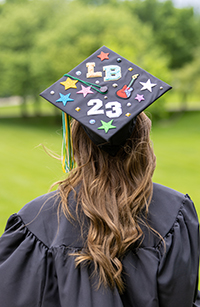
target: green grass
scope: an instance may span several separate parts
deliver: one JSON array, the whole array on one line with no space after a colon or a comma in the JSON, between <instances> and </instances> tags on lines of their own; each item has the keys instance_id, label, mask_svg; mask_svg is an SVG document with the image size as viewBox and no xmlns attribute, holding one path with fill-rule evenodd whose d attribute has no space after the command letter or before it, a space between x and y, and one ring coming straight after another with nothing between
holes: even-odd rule
<instances>
[{"instance_id":1,"label":"green grass","mask_svg":"<svg viewBox=\"0 0 200 307\"><path fill-rule=\"evenodd\" d=\"M26 112L27 112L29 116L34 116L37 108L37 112L38 111L43 115L50 115L48 116L54 115L57 110L54 106L46 101L40 97L39 98L39 106L36 105L33 99L29 98L27 101L26 108ZM0 116L9 117L16 117L21 116L21 110L22 108L20 104L14 105L10 104L10 106L8 101L7 104L5 99L3 106L1 106L1 99L0 101ZM15 102L15 98L13 98L13 102Z\"/></svg>"},{"instance_id":2,"label":"green grass","mask_svg":"<svg viewBox=\"0 0 200 307\"><path fill-rule=\"evenodd\" d=\"M37 145L42 143L50 149L59 154L61 150L61 144L62 140L61 131L61 123L60 118L47 117L41 118L28 118L24 119L18 118L0 118L0 184L1 188L0 193L0 234L2 233L7 219L11 214L16 212L24 205L32 199L47 192L52 183L65 177L62 171L60 162L48 156L44 151L42 147ZM151 137L153 142L155 153L157 157L157 167L154 176L154 181L166 185L183 193L188 193L194 201L198 212L200 216L200 195L199 191L200 181L200 177L199 173L200 167L200 112L188 112L188 113L176 115L170 120L160 122L153 125Z\"/></svg>"},{"instance_id":3,"label":"green grass","mask_svg":"<svg viewBox=\"0 0 200 307\"><path fill-rule=\"evenodd\" d=\"M157 157L157 166L153 180L177 190L183 193L188 193L195 203L197 210L200 216L200 195L199 191L200 181L200 173L199 175L200 167L200 112L188 112L190 113L176 114L173 120L160 123L153 126L152 131L152 137L155 153Z\"/></svg>"},{"instance_id":4,"label":"green grass","mask_svg":"<svg viewBox=\"0 0 200 307\"><path fill-rule=\"evenodd\" d=\"M39 144L43 144L58 154L60 154L61 144L62 140L60 118L59 121L52 117L47 117L43 118L32 118L22 119L20 118L0 119L0 139L1 143L0 150L0 184L1 188L0 193L0 233L2 233L6 220L10 214L18 211L21 207L32 199L47 192L52 183L62 178L64 174L62 171L60 162L48 156Z\"/></svg>"}]
</instances>

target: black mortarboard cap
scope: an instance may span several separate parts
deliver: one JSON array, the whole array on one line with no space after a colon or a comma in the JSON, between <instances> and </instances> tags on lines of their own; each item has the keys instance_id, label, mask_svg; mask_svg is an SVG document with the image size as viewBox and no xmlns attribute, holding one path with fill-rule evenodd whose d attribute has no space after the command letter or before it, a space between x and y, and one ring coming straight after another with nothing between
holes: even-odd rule
<instances>
[{"instance_id":1,"label":"black mortarboard cap","mask_svg":"<svg viewBox=\"0 0 200 307\"><path fill-rule=\"evenodd\" d=\"M112 155L114 155L130 136L133 132L136 116L172 87L170 86L106 47L104 45L80 64L40 94L43 97L67 114L80 122L88 135L95 144Z\"/></svg>"}]
</instances>

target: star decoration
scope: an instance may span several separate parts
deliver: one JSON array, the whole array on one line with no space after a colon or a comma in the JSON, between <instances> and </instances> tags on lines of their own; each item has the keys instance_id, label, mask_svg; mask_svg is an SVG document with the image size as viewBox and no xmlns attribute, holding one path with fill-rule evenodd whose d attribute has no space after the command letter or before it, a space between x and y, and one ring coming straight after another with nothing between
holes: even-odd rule
<instances>
[{"instance_id":1,"label":"star decoration","mask_svg":"<svg viewBox=\"0 0 200 307\"><path fill-rule=\"evenodd\" d=\"M89 86L90 87L85 87L82 85L81 84L82 89L76 93L79 94L80 93L81 94L82 93L85 98L86 96L86 95L90 93L95 93L91 91L91 87Z\"/></svg>"},{"instance_id":2,"label":"star decoration","mask_svg":"<svg viewBox=\"0 0 200 307\"><path fill-rule=\"evenodd\" d=\"M140 83L143 87L142 86L141 91L143 90L147 90L146 89L150 91L151 93L152 91L152 87L156 86L156 84L151 83L150 79L149 78L147 82L140 82Z\"/></svg>"},{"instance_id":3,"label":"star decoration","mask_svg":"<svg viewBox=\"0 0 200 307\"><path fill-rule=\"evenodd\" d=\"M62 102L64 106L68 103L66 102L73 101L75 100L73 99L68 97L72 94L70 93L66 95L62 95L64 94L59 93L60 97L57 101L56 99L56 102Z\"/></svg>"},{"instance_id":4,"label":"star decoration","mask_svg":"<svg viewBox=\"0 0 200 307\"><path fill-rule=\"evenodd\" d=\"M140 102L143 100L145 100L143 95L136 94L138 95L134 98Z\"/></svg>"},{"instance_id":5,"label":"star decoration","mask_svg":"<svg viewBox=\"0 0 200 307\"><path fill-rule=\"evenodd\" d=\"M105 122L102 120L101 119L102 126L97 128L99 129L97 130L100 130L104 129L106 134L109 130L109 129L113 129L117 127L112 125L113 120L109 121L110 122Z\"/></svg>"},{"instance_id":6,"label":"star decoration","mask_svg":"<svg viewBox=\"0 0 200 307\"><path fill-rule=\"evenodd\" d=\"M108 55L110 54L108 53L104 53L102 50L101 52L97 57L101 59L101 61L106 60L104 59L109 59Z\"/></svg>"},{"instance_id":7,"label":"star decoration","mask_svg":"<svg viewBox=\"0 0 200 307\"><path fill-rule=\"evenodd\" d=\"M77 88L75 84L79 81L77 80L73 80L68 77L66 80L67 81L61 82L59 83L64 86L65 86L65 90L69 89L70 88Z\"/></svg>"}]
</instances>

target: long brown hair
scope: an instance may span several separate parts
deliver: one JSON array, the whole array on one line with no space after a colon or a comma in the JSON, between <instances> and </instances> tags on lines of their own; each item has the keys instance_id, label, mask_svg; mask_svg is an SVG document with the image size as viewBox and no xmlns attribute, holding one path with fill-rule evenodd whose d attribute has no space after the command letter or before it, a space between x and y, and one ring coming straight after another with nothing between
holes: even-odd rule
<instances>
[{"instance_id":1,"label":"long brown hair","mask_svg":"<svg viewBox=\"0 0 200 307\"><path fill-rule=\"evenodd\" d=\"M94 265L94 271L99 277L99 284L109 285L113 289L116 285L121 293L124 288L122 277L122 259L130 245L136 243L142 236L142 232L139 222L139 217L142 210L148 212L148 207L151 200L153 187L152 182L152 177L155 167L156 159L151 146L150 139L151 120L142 112L137 118L136 125L130 138L120 150L115 157L110 156L109 154L99 149L89 138L79 123L75 120L72 125L72 132L74 151L77 167L69 175L67 179L61 182L59 187L62 201L62 209L67 218L71 215L68 205L67 199L70 191L79 185L80 187L78 194L77 205L79 204L84 214L89 219L89 228L84 250L76 254L75 261L77 265L92 262Z\"/></svg>"}]
</instances>

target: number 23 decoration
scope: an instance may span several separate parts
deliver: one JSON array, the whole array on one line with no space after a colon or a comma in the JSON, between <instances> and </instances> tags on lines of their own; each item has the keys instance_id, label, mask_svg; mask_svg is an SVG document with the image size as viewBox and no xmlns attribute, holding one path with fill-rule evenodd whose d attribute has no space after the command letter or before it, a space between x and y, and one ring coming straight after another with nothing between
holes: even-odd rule
<instances>
[{"instance_id":1,"label":"number 23 decoration","mask_svg":"<svg viewBox=\"0 0 200 307\"><path fill-rule=\"evenodd\" d=\"M121 102L117 101L109 101L104 104L102 100L98 98L95 99L91 99L87 102L87 106L91 108L87 112L87 116L92 116L104 114L109 118L117 118L123 114ZM66 75L69 79L69 77L75 80L83 83L89 87L85 88L82 85L82 90L76 93L82 93L85 99L88 93L92 93L91 88L97 91L102 94L105 94L108 90L107 86L100 86L96 84L91 83L88 81L84 81L79 78L70 75ZM115 81L121 78L121 67L117 65L106 65L108 66L103 66L103 70L105 73L104 81ZM140 74L135 74L131 77L131 81L128 86L124 84L123 88L118 90L116 94L119 98L126 99L130 97L133 90L131 86ZM102 77L102 71L94 71L95 66L95 62L86 63L87 70L86 78L93 78ZM96 120L90 120L89 122L94 124ZM131 114L127 112L126 116L130 116ZM78 112L82 109L78 108L76 109ZM79 70L78 74L80 75L81 73ZM112 86L114 87L118 85L116 84Z\"/></svg>"},{"instance_id":2,"label":"number 23 decoration","mask_svg":"<svg viewBox=\"0 0 200 307\"><path fill-rule=\"evenodd\" d=\"M93 115L105 114L104 113L105 111L106 116L110 118L114 118L119 117L122 113L122 108L121 103L117 101L107 102L105 105L106 112L104 109L100 109L103 107L103 103L102 100L98 99L90 99L87 104L88 106L92 106L93 107L89 109L87 113L88 116Z\"/></svg>"}]
</instances>

